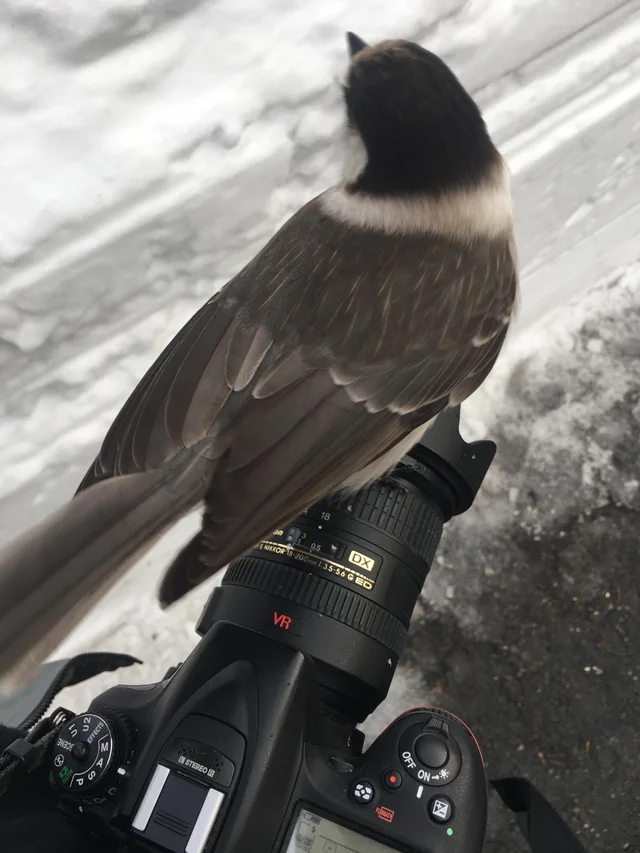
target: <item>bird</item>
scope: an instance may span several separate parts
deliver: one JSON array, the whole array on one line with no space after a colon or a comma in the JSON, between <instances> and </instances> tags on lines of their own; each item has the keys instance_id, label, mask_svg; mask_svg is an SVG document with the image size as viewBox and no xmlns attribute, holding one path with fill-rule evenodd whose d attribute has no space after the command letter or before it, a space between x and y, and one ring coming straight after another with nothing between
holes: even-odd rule
<instances>
[{"instance_id":1,"label":"bird","mask_svg":"<svg viewBox=\"0 0 640 853\"><path fill-rule=\"evenodd\" d=\"M139 382L115 418L94 461L71 500L0 551L0 677L4 686L23 684L123 572L170 526L184 515L202 506L201 530L168 567L159 588L160 604L165 608L328 493L341 489L358 490L394 467L444 407L458 405L483 384L502 347L517 304L518 272L509 171L488 132L478 105L443 59L407 39L391 39L370 45L349 32L347 72L343 80L344 122L344 166L341 179L295 212L255 256L185 324Z\"/></svg>"}]
</instances>

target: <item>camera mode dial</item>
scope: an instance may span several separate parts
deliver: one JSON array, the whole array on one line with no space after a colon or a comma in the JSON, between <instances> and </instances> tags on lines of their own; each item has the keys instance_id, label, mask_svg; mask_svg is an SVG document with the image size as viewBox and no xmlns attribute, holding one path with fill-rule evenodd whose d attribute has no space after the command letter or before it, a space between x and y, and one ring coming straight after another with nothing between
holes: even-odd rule
<instances>
[{"instance_id":1,"label":"camera mode dial","mask_svg":"<svg viewBox=\"0 0 640 853\"><path fill-rule=\"evenodd\" d=\"M132 737L132 727L124 716L117 711L105 709L98 714L88 713L74 717L60 731L54 745L51 773L51 782L65 793L88 799L103 798L114 795L119 783L126 773L123 765L130 756Z\"/></svg>"}]
</instances>

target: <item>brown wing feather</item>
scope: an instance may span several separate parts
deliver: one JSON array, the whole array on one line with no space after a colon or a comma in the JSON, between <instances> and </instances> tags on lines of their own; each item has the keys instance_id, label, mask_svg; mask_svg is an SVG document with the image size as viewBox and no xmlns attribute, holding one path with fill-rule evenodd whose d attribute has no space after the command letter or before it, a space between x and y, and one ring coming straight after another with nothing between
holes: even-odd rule
<instances>
[{"instance_id":1,"label":"brown wing feather","mask_svg":"<svg viewBox=\"0 0 640 853\"><path fill-rule=\"evenodd\" d=\"M169 390L179 369L186 361L193 344L204 328L209 328L207 348L210 358L228 328L230 318L217 312L216 296L201 308L169 343L138 384L115 419L106 435L98 455L77 490L82 491L98 481L119 475L139 472L147 469L145 453L139 461L134 450L136 430L150 437L157 419L158 411L163 411ZM214 318L218 319L217 329L211 331L210 326Z\"/></svg>"},{"instance_id":2,"label":"brown wing feather","mask_svg":"<svg viewBox=\"0 0 640 853\"><path fill-rule=\"evenodd\" d=\"M206 506L197 561L192 559L168 572L163 581L160 596L164 604L171 603L245 551L268 533L338 486L348 473L359 470L392 447L406 435L407 429L401 419L388 412L372 415L349 399L343 389L337 388L326 371L317 373L281 397L269 412L262 411L258 405L250 407L235 432L233 445L225 457L205 499ZM295 417L284 419L281 413L295 406ZM261 428L256 441L256 422Z\"/></svg>"}]
</instances>

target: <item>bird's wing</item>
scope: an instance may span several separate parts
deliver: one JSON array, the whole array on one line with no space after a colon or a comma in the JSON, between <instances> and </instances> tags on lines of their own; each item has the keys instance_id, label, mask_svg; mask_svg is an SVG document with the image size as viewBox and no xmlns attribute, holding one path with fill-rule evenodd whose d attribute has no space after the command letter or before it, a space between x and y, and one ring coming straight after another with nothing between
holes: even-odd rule
<instances>
[{"instance_id":1,"label":"bird's wing","mask_svg":"<svg viewBox=\"0 0 640 853\"><path fill-rule=\"evenodd\" d=\"M325 406L332 409L340 399L348 411L347 419L358 416L378 430L378 419L366 416L384 412L407 417L391 429L391 442L428 417L432 408L443 408L452 393L479 384L493 364L504 338L516 295L516 270L508 239L459 246L427 235L401 238L350 228L328 217L316 199L292 217L255 259L217 295L208 301L168 345L137 386L110 428L96 459L80 486L81 490L104 478L156 469L206 443L208 452L218 458L237 434L252 443L246 428L247 404L258 417L263 408L276 406L284 424L297 419L290 394L305 394L331 398ZM270 446L262 426L257 425L265 447Z\"/></svg>"},{"instance_id":2,"label":"bird's wing","mask_svg":"<svg viewBox=\"0 0 640 853\"><path fill-rule=\"evenodd\" d=\"M215 473L207 491L202 540L206 550L192 578L180 577L177 569L166 577L161 595L170 602L251 546L255 541L393 448L415 428L426 423L454 397L457 403L480 383L493 364L504 338L515 298L516 276L508 239L462 246L426 235L400 238L350 228L329 218L314 201L289 220L262 252L191 320L158 358L118 415L82 488L104 478L162 468L198 453L216 462Z\"/></svg>"},{"instance_id":3,"label":"bird's wing","mask_svg":"<svg viewBox=\"0 0 640 853\"><path fill-rule=\"evenodd\" d=\"M164 580L161 595L165 603L171 602L267 534L388 451L452 400L457 403L477 387L492 367L504 339L516 294L516 273L508 239L461 246L432 237L393 238L374 232L357 231L328 218L314 202L295 215L243 271L201 309L164 351L135 390L114 423L82 488L106 477L158 469L197 453L215 461L215 472L206 494L201 559L188 569L174 565Z\"/></svg>"},{"instance_id":4,"label":"bird's wing","mask_svg":"<svg viewBox=\"0 0 640 853\"><path fill-rule=\"evenodd\" d=\"M210 361L215 364L234 319L234 315L219 309L219 300L216 295L198 311L169 343L138 384L108 430L99 452L78 488L78 493L102 480L117 476L151 470L161 466L168 459L176 455L183 446L180 427L175 428L175 421L180 422L190 399L194 396L198 383L204 387L208 380L203 367Z\"/></svg>"},{"instance_id":5,"label":"bird's wing","mask_svg":"<svg viewBox=\"0 0 640 853\"><path fill-rule=\"evenodd\" d=\"M393 448L411 432L434 417L451 399L458 403L476 388L492 367L505 336L516 293L516 274L507 241L469 247L425 237L398 242L376 234L355 232L308 211L293 218L256 259L191 321L147 374L108 435L94 470L112 475L162 465L177 454L206 453L219 462L207 493L198 565L171 567L160 592L165 603L175 600L282 523Z\"/></svg>"},{"instance_id":6,"label":"bird's wing","mask_svg":"<svg viewBox=\"0 0 640 853\"><path fill-rule=\"evenodd\" d=\"M109 430L99 454L75 498L51 518L9 545L0 555L0 674L22 660L32 664L72 627L97 591L105 591L127 562L175 519L205 497L202 558L191 572L170 571L160 594L166 603L174 600L262 537L387 452L488 372L499 350L515 296L515 270L507 241L460 246L428 237L389 238L382 234L352 230L326 217L316 201L299 212L234 280L207 303L172 341L138 385Z\"/></svg>"}]
</instances>

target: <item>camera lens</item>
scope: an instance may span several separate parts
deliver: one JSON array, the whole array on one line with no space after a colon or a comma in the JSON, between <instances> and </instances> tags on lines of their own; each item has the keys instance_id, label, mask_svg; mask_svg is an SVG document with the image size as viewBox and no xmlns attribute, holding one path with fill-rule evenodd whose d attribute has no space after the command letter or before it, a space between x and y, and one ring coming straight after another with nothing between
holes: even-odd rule
<instances>
[{"instance_id":1,"label":"camera lens","mask_svg":"<svg viewBox=\"0 0 640 853\"><path fill-rule=\"evenodd\" d=\"M281 639L311 656L316 662L322 702L334 712L355 721L362 721L385 698L405 642L412 612L437 549L445 521L470 505L496 449L492 444L488 459L486 441L467 446L457 432L458 414L453 425L450 419L428 434L390 474L357 492L332 495L311 507L291 523L274 532L228 568L221 587L214 591L197 628L203 635L215 621L228 620Z\"/></svg>"},{"instance_id":2,"label":"camera lens","mask_svg":"<svg viewBox=\"0 0 640 853\"><path fill-rule=\"evenodd\" d=\"M230 565L223 581L214 619L241 620L244 625L275 635L311 655L319 666L324 701L352 718L363 719L385 696L403 647L412 612L441 537L444 516L436 504L416 487L394 474L356 493L323 500L266 539L245 556Z\"/></svg>"}]
</instances>

